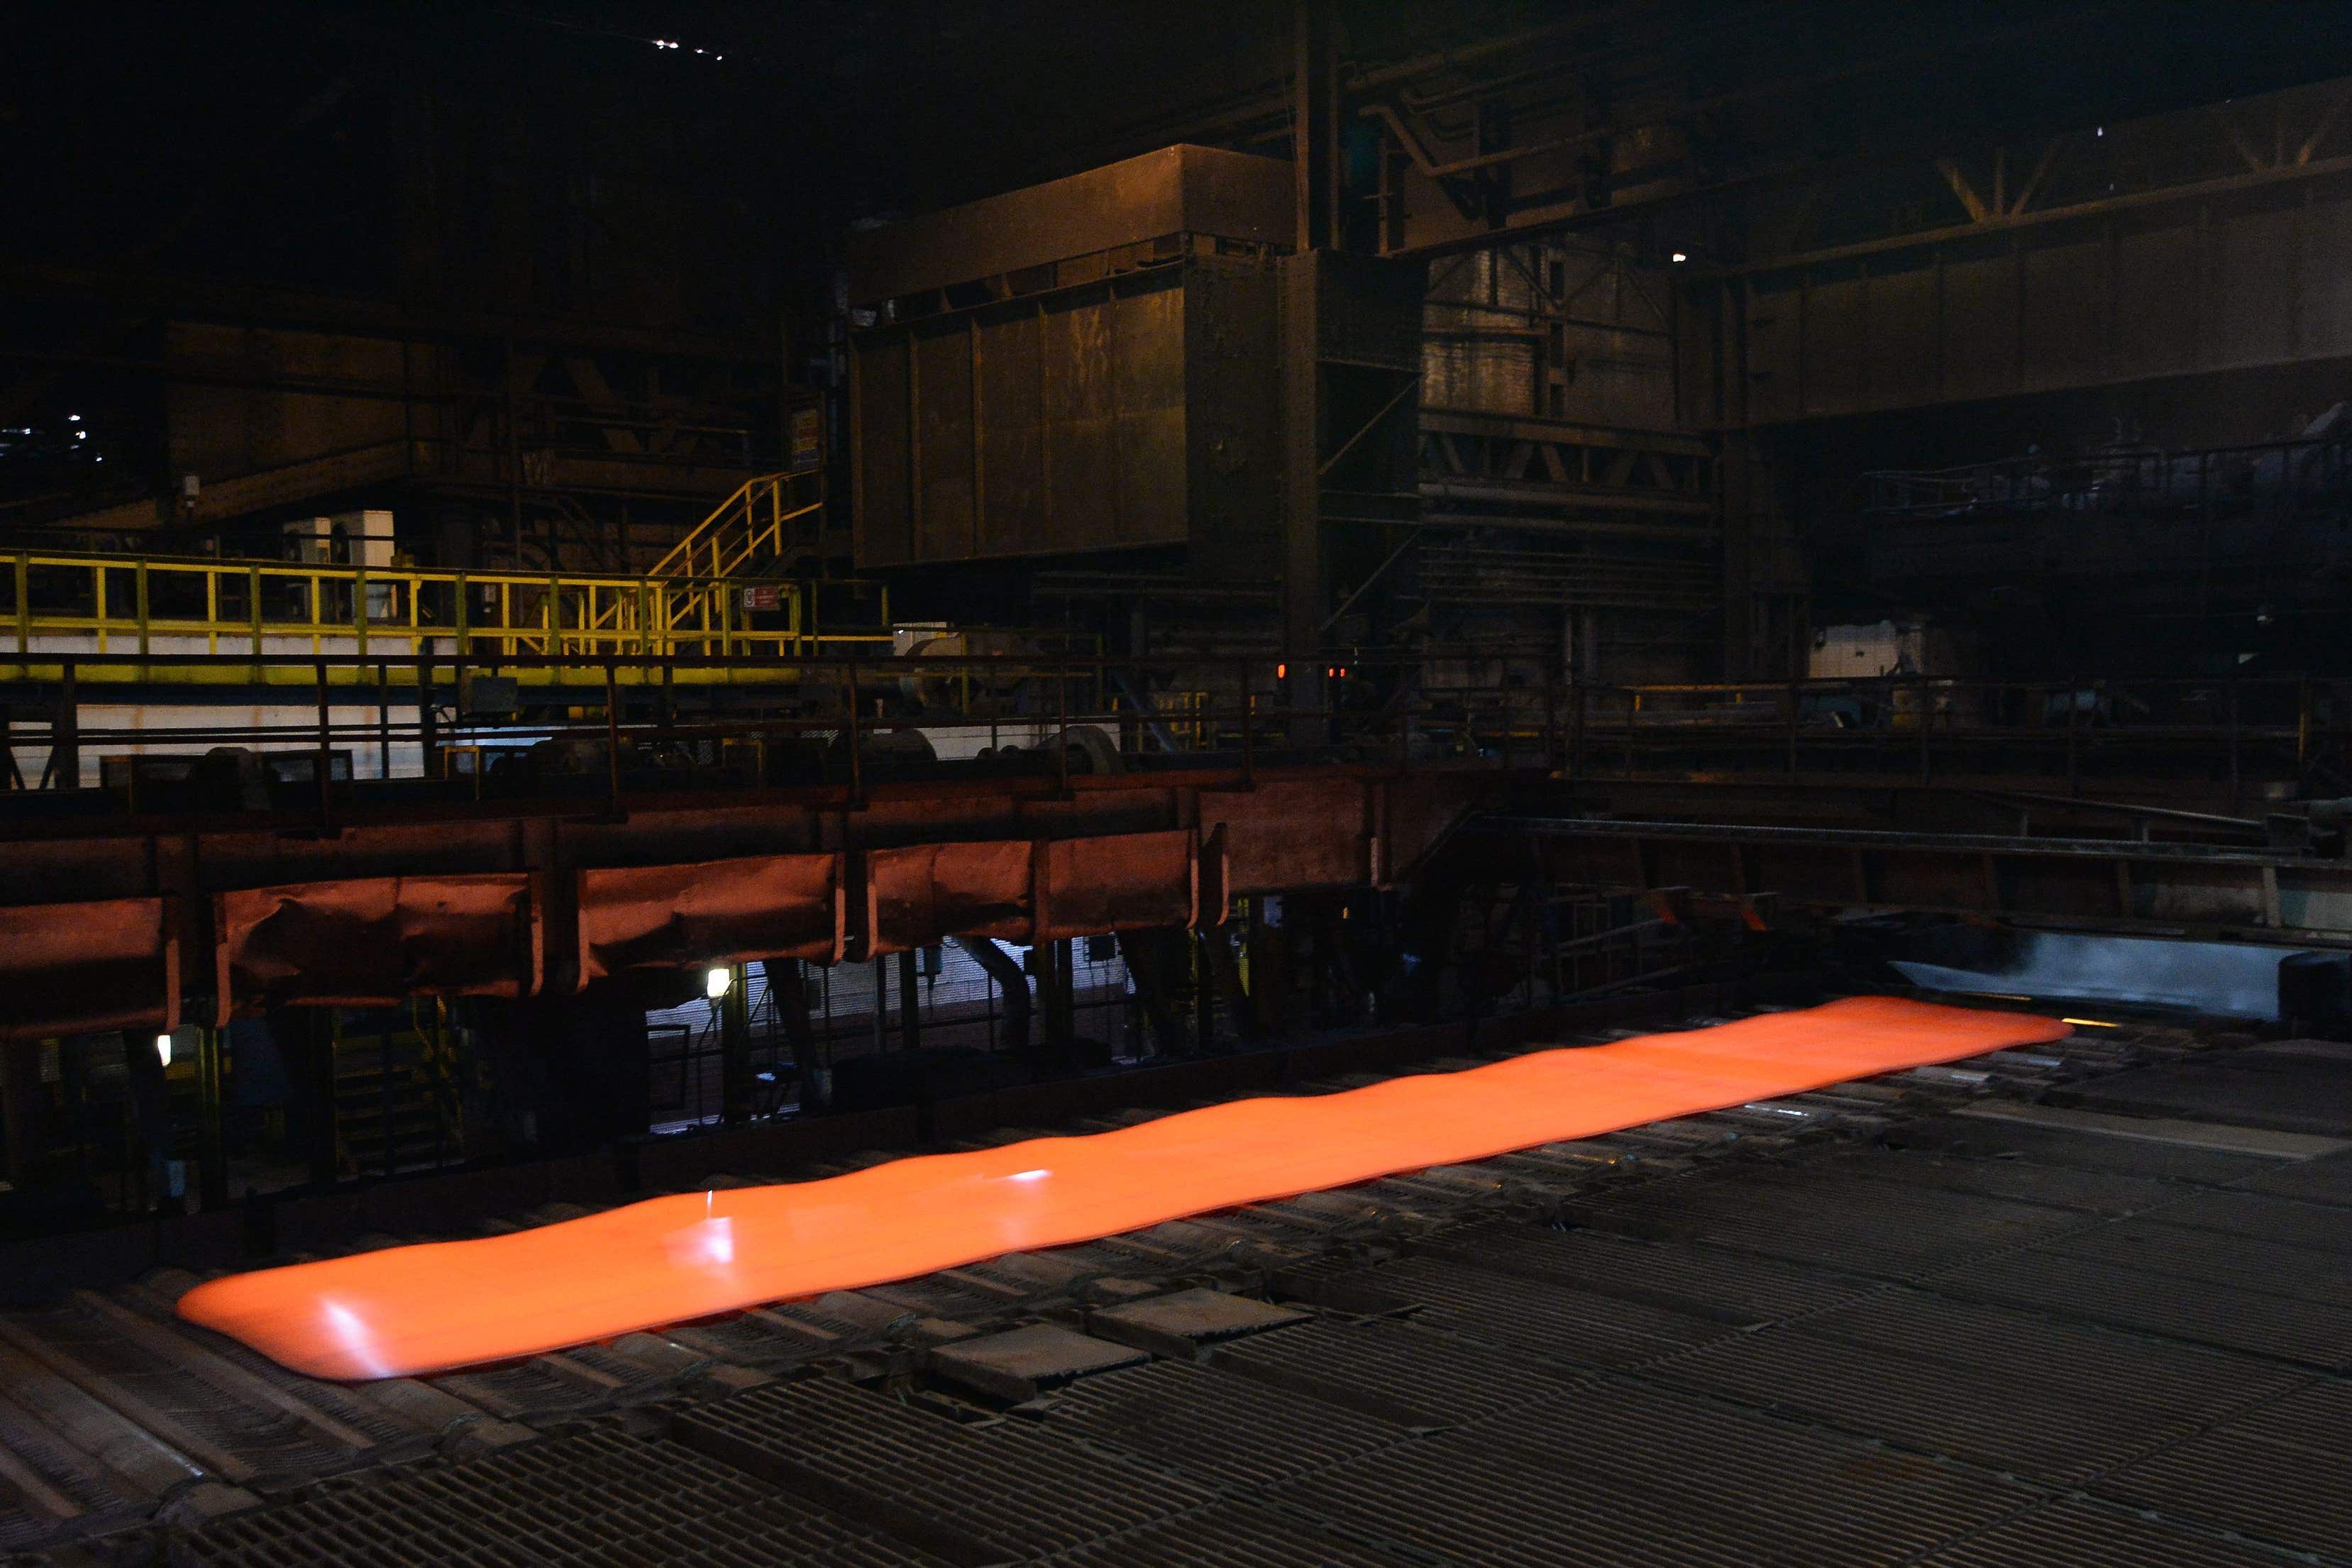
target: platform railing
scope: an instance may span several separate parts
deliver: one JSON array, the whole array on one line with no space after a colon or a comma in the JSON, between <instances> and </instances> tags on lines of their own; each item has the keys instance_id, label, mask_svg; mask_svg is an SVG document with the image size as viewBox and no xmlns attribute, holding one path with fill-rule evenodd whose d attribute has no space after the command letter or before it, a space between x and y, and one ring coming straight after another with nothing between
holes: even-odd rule
<instances>
[{"instance_id":1,"label":"platform railing","mask_svg":"<svg viewBox=\"0 0 2352 1568\"><path fill-rule=\"evenodd\" d=\"M0 703L14 713L0 750L50 755L53 780L80 781L84 755L233 747L378 756L388 777L394 750L438 777L461 755L488 775L506 754L551 739L589 742L619 775L630 756L726 773L730 757L760 782L774 782L773 750L814 742L857 784L872 751L903 731L921 731L925 743L884 761L1016 757L1063 784L1114 752L1139 768L1200 759L1249 775L1260 765L1339 762L1401 769L1454 763L1540 769L1571 780L1872 774L1962 787L1990 776L2080 797L2086 779L2126 774L2207 778L2238 798L2250 785L2352 795L2352 679L2288 677L2095 682L1963 682L1918 678L1609 687L1557 679L1464 680L1454 664L1334 658L1315 683L1300 683L1275 658L1121 658L1077 638L1026 654L894 658L857 642L817 653L729 656L488 652L318 656L93 655L0 664ZM278 709L212 715L188 708L141 710L133 723L101 724L107 688L143 682L285 688ZM511 681L503 710L475 700L481 676Z\"/></svg>"},{"instance_id":2,"label":"platform railing","mask_svg":"<svg viewBox=\"0 0 2352 1568\"><path fill-rule=\"evenodd\" d=\"M0 651L50 666L60 657L123 654L402 657L452 651L468 658L538 657L801 656L869 647L889 639L887 590L878 584L828 583L827 589L860 596L863 614L839 625L819 626L814 584L797 580L516 573L18 551L0 557Z\"/></svg>"}]
</instances>

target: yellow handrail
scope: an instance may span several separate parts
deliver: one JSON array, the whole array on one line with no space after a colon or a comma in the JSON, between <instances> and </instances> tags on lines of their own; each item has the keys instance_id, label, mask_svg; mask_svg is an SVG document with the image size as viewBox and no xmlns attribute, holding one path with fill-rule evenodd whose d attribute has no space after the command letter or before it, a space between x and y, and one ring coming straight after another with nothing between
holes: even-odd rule
<instances>
[{"instance_id":1,"label":"yellow handrail","mask_svg":"<svg viewBox=\"0 0 2352 1568\"><path fill-rule=\"evenodd\" d=\"M602 574L484 572L21 551L0 554L0 646L12 639L18 654L126 653L379 654L406 658L435 650L468 657L527 655L705 656L805 652L823 641L810 626L804 585L791 580L696 577L661 580ZM746 589L773 590L776 621L754 629L741 607Z\"/></svg>"},{"instance_id":2,"label":"yellow handrail","mask_svg":"<svg viewBox=\"0 0 2352 1568\"><path fill-rule=\"evenodd\" d=\"M821 471L799 474L781 473L755 477L738 488L654 566L647 575L656 578L728 577L760 553L780 554L785 546L784 523L821 511L824 502Z\"/></svg>"}]
</instances>

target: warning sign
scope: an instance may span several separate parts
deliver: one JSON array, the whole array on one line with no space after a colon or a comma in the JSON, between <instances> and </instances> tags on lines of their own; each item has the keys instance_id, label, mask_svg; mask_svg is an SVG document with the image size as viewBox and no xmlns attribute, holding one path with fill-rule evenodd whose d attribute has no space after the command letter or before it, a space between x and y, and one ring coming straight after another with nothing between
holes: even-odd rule
<instances>
[{"instance_id":1,"label":"warning sign","mask_svg":"<svg viewBox=\"0 0 2352 1568\"><path fill-rule=\"evenodd\" d=\"M821 410L814 405L794 410L791 416L789 428L790 442L789 467L792 472L803 472L819 467L823 459L823 421Z\"/></svg>"}]
</instances>

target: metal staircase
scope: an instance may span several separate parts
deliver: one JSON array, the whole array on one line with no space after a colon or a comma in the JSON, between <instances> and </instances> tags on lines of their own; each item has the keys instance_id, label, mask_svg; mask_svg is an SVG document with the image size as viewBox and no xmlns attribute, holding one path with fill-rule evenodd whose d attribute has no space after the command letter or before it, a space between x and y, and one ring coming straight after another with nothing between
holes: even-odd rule
<instances>
[{"instance_id":1,"label":"metal staircase","mask_svg":"<svg viewBox=\"0 0 2352 1568\"><path fill-rule=\"evenodd\" d=\"M757 476L738 488L646 574L646 584L657 602L645 606L657 626L684 625L707 607L713 584L759 569L761 577L776 577L815 551L825 496L822 470ZM632 607L617 597L594 616L591 631L623 626ZM793 528L803 518L815 521Z\"/></svg>"},{"instance_id":2,"label":"metal staircase","mask_svg":"<svg viewBox=\"0 0 2352 1568\"><path fill-rule=\"evenodd\" d=\"M745 482L672 549L646 574L655 579L715 579L736 575L756 562L763 567L762 575L777 575L786 557L812 544L822 522L791 528L800 519L820 517L824 502L822 470L758 476Z\"/></svg>"}]
</instances>

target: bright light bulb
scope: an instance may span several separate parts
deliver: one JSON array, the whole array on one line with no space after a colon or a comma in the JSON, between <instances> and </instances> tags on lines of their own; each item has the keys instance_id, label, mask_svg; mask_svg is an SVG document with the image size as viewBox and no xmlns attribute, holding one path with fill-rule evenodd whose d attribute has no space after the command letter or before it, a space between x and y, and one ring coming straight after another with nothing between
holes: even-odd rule
<instances>
[{"instance_id":1,"label":"bright light bulb","mask_svg":"<svg viewBox=\"0 0 2352 1568\"><path fill-rule=\"evenodd\" d=\"M707 971L705 980L706 997L713 1001L722 998L730 988L732 978L730 969L722 967L712 967Z\"/></svg>"},{"instance_id":2,"label":"bright light bulb","mask_svg":"<svg viewBox=\"0 0 2352 1568\"><path fill-rule=\"evenodd\" d=\"M162 1033L156 1037L155 1047L161 1064L166 1068L171 1064L173 1054L173 1038L169 1033Z\"/></svg>"},{"instance_id":3,"label":"bright light bulb","mask_svg":"<svg viewBox=\"0 0 2352 1568\"><path fill-rule=\"evenodd\" d=\"M1677 251L1671 254L1670 259L1673 263L1679 264L1685 262L1687 258L1685 253Z\"/></svg>"}]
</instances>

